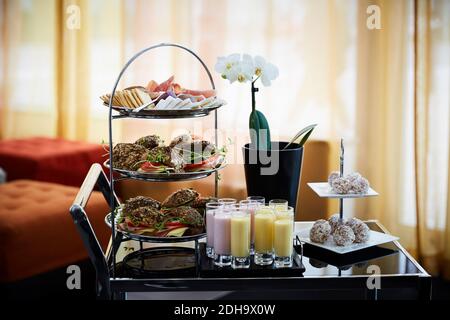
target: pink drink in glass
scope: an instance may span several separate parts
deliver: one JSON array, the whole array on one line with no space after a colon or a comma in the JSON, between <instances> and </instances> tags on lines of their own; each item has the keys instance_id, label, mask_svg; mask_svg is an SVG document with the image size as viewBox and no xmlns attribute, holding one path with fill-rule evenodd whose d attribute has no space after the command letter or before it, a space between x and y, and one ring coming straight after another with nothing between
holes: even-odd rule
<instances>
[{"instance_id":1,"label":"pink drink in glass","mask_svg":"<svg viewBox=\"0 0 450 320\"><path fill-rule=\"evenodd\" d=\"M213 258L214 258L214 247L213 249L214 243L214 214L222 209L224 205L217 202L210 202L206 204L206 228L207 236L206 253L208 257Z\"/></svg>"},{"instance_id":2,"label":"pink drink in glass","mask_svg":"<svg viewBox=\"0 0 450 320\"><path fill-rule=\"evenodd\" d=\"M230 245L231 243L230 238L231 226L230 224L231 218L230 214L222 213L217 213L214 218L214 248L215 254L224 255L230 255L231 251Z\"/></svg>"},{"instance_id":3,"label":"pink drink in glass","mask_svg":"<svg viewBox=\"0 0 450 320\"><path fill-rule=\"evenodd\" d=\"M207 237L207 246L212 247L214 246L214 218L215 210L210 210L206 212L206 217Z\"/></svg>"},{"instance_id":4,"label":"pink drink in glass","mask_svg":"<svg viewBox=\"0 0 450 320\"><path fill-rule=\"evenodd\" d=\"M230 266L232 261L231 252L231 216L229 212L220 211L216 211L214 218L214 264L219 267Z\"/></svg>"}]
</instances>

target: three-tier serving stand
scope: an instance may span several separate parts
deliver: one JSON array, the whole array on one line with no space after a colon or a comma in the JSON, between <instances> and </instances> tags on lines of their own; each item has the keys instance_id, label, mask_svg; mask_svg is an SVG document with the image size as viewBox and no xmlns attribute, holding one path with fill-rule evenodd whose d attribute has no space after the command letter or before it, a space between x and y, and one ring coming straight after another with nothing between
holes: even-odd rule
<instances>
[{"instance_id":1,"label":"three-tier serving stand","mask_svg":"<svg viewBox=\"0 0 450 320\"><path fill-rule=\"evenodd\" d=\"M113 99L116 93L117 88L125 72L134 61L144 54L152 50L159 48L168 47L177 48L186 51L197 59L207 73L212 89L215 90L215 85L211 74L207 66L199 56L191 50L179 44L167 43L161 43L144 49L134 55L125 65L121 71L114 85L109 102L109 161L105 162L105 166L110 168L109 173L110 189L109 204L112 212L107 216L106 221L111 228L111 236L112 242L111 251L112 277L115 278L116 260L117 249L123 241L132 240L138 241L140 245L140 251L143 251L143 242L158 243L195 242L195 251L196 263L198 266L200 254L199 250L199 240L205 237L205 233L193 236L179 237L156 237L127 233L123 233L116 230L116 221L115 210L118 203L114 191L116 181L127 179L131 179L154 182L162 182L185 181L205 178L213 174L215 179L214 186L214 196L218 197L218 183L219 179L218 170L224 166L207 171L191 173L171 174L139 174L135 172L128 172L114 169L112 153L113 147L113 120L128 118L151 119L177 119L196 118L208 116L212 111L214 115L215 145L218 146L218 120L217 109L220 105L213 108L203 108L192 110L145 110L138 112L118 108L113 105ZM117 115L113 115L114 110L120 113ZM115 173L120 175L116 178Z\"/></svg>"}]
</instances>

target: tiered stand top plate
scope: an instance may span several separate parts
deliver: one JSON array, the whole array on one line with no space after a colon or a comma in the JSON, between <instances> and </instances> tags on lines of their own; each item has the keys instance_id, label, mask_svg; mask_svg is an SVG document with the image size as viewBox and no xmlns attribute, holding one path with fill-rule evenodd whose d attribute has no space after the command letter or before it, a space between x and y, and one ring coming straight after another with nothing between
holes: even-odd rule
<instances>
[{"instance_id":1,"label":"tiered stand top plate","mask_svg":"<svg viewBox=\"0 0 450 320\"><path fill-rule=\"evenodd\" d=\"M316 183L307 183L310 188L320 197L325 198L343 198L341 199L350 198L360 198L377 196L379 195L376 191L369 187L369 189L366 193L360 194L341 194L333 193L331 189L331 188L327 182L318 182Z\"/></svg>"},{"instance_id":2,"label":"tiered stand top plate","mask_svg":"<svg viewBox=\"0 0 450 320\"><path fill-rule=\"evenodd\" d=\"M113 107L113 110L117 111L119 114L112 117L115 118L129 118L152 119L173 119L194 118L198 118L208 116L211 112L220 108L223 104L208 108L204 108L184 110L142 110L138 112L133 112L133 109L117 107Z\"/></svg>"}]
</instances>

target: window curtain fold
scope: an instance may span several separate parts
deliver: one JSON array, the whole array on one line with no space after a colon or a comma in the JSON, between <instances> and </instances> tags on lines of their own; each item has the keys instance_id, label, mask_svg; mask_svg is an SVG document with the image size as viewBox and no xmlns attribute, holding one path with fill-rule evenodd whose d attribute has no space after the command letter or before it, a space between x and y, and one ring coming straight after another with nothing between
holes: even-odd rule
<instances>
[{"instance_id":1,"label":"window curtain fold","mask_svg":"<svg viewBox=\"0 0 450 320\"><path fill-rule=\"evenodd\" d=\"M450 103L448 88L450 88L450 2L440 0L432 1L420 0L414 0L414 29L415 33L414 42L414 109L415 175L416 179L415 188L417 255L428 271L434 274L442 273L448 277L450 273L449 258L450 254L449 239L449 232L450 208L448 199L450 162L448 145L450 133L449 131Z\"/></svg>"},{"instance_id":2,"label":"window curtain fold","mask_svg":"<svg viewBox=\"0 0 450 320\"><path fill-rule=\"evenodd\" d=\"M55 83L55 103L57 118L57 136L64 138L75 140L87 140L89 127L90 114L90 37L89 0L60 0L55 2L55 16L56 20L55 33Z\"/></svg>"}]
</instances>

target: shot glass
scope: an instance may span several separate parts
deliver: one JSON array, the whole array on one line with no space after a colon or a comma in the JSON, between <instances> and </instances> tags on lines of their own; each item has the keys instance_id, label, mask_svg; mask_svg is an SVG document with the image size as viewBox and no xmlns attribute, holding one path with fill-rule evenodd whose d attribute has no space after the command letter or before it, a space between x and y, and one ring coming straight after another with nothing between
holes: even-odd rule
<instances>
[{"instance_id":1,"label":"shot glass","mask_svg":"<svg viewBox=\"0 0 450 320\"><path fill-rule=\"evenodd\" d=\"M217 210L214 214L214 238L213 242L214 252L214 261L215 265L222 267L231 265L231 212L222 209Z\"/></svg>"},{"instance_id":2,"label":"shot glass","mask_svg":"<svg viewBox=\"0 0 450 320\"><path fill-rule=\"evenodd\" d=\"M232 198L222 198L218 200L218 202L223 204L226 208L228 206L237 204L237 200Z\"/></svg>"},{"instance_id":3,"label":"shot glass","mask_svg":"<svg viewBox=\"0 0 450 320\"><path fill-rule=\"evenodd\" d=\"M248 196L246 200L248 200L258 203L258 204L263 206L267 203L264 201L266 201L264 197L260 196Z\"/></svg>"},{"instance_id":4,"label":"shot glass","mask_svg":"<svg viewBox=\"0 0 450 320\"><path fill-rule=\"evenodd\" d=\"M285 210L288 208L288 201L283 199L274 199L269 201L269 206L273 208L277 211L280 210L280 211Z\"/></svg>"},{"instance_id":5,"label":"shot glass","mask_svg":"<svg viewBox=\"0 0 450 320\"><path fill-rule=\"evenodd\" d=\"M206 204L206 230L207 234L206 249L206 253L209 258L214 258L214 214L222 208L223 208L223 204L216 202L210 202Z\"/></svg>"},{"instance_id":6,"label":"shot glass","mask_svg":"<svg viewBox=\"0 0 450 320\"><path fill-rule=\"evenodd\" d=\"M276 217L273 208L266 206L257 208L255 215L255 249L254 260L255 264L260 265L269 265L273 263L273 228Z\"/></svg>"},{"instance_id":7,"label":"shot glass","mask_svg":"<svg viewBox=\"0 0 450 320\"><path fill-rule=\"evenodd\" d=\"M250 230L251 222L250 215L248 211L244 209L237 209L231 213L231 246L232 264L231 264L234 269L246 268L250 268Z\"/></svg>"},{"instance_id":8,"label":"shot glass","mask_svg":"<svg viewBox=\"0 0 450 320\"><path fill-rule=\"evenodd\" d=\"M250 214L251 223L251 227L250 240L251 238L250 247L250 254L254 256L254 251L255 231L255 220L254 222L255 214L256 210L261 206L259 203L253 200L241 200L240 203L240 208L244 209L245 210Z\"/></svg>"},{"instance_id":9,"label":"shot glass","mask_svg":"<svg viewBox=\"0 0 450 320\"><path fill-rule=\"evenodd\" d=\"M273 228L274 232L274 263L276 268L292 267L293 242L294 224L294 211L292 207L288 207L286 210L278 210L275 215L276 215Z\"/></svg>"}]
</instances>

